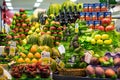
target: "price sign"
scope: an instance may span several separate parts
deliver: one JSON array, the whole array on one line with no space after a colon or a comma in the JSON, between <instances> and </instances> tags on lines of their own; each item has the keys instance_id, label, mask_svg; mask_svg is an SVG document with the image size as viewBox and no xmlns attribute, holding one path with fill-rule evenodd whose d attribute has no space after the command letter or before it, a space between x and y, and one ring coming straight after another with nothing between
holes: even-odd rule
<instances>
[{"instance_id":1,"label":"price sign","mask_svg":"<svg viewBox=\"0 0 120 80\"><path fill-rule=\"evenodd\" d=\"M78 33L79 31L79 26L77 22L75 25L75 33Z\"/></svg>"},{"instance_id":2,"label":"price sign","mask_svg":"<svg viewBox=\"0 0 120 80\"><path fill-rule=\"evenodd\" d=\"M16 42L15 41L11 41L10 47L11 46L16 47Z\"/></svg>"},{"instance_id":3,"label":"price sign","mask_svg":"<svg viewBox=\"0 0 120 80\"><path fill-rule=\"evenodd\" d=\"M15 55L16 47L10 46L10 50L9 55L14 56Z\"/></svg>"},{"instance_id":4,"label":"price sign","mask_svg":"<svg viewBox=\"0 0 120 80\"><path fill-rule=\"evenodd\" d=\"M5 46L0 46L0 55L2 55L5 51L4 50Z\"/></svg>"},{"instance_id":5,"label":"price sign","mask_svg":"<svg viewBox=\"0 0 120 80\"><path fill-rule=\"evenodd\" d=\"M42 64L42 65L46 65L50 64L50 52L43 51L41 54Z\"/></svg>"},{"instance_id":6,"label":"price sign","mask_svg":"<svg viewBox=\"0 0 120 80\"><path fill-rule=\"evenodd\" d=\"M85 54L85 59L84 57L85 62L89 64L92 57L91 53L87 52Z\"/></svg>"},{"instance_id":7,"label":"price sign","mask_svg":"<svg viewBox=\"0 0 120 80\"><path fill-rule=\"evenodd\" d=\"M61 44L58 48L58 49L61 54L65 53L65 47L62 45Z\"/></svg>"}]
</instances>

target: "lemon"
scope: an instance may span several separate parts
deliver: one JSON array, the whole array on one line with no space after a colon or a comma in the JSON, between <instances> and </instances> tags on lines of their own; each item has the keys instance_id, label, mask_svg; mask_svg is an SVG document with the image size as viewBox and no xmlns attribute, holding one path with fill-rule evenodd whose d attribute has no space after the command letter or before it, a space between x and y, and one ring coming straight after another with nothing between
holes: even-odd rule
<instances>
[{"instance_id":1,"label":"lemon","mask_svg":"<svg viewBox=\"0 0 120 80\"><path fill-rule=\"evenodd\" d=\"M97 44L103 45L101 44L103 44L103 40L99 39L98 41L97 39Z\"/></svg>"},{"instance_id":2,"label":"lemon","mask_svg":"<svg viewBox=\"0 0 120 80\"><path fill-rule=\"evenodd\" d=\"M29 58L25 58L25 61L26 63L30 63L31 61Z\"/></svg>"},{"instance_id":3,"label":"lemon","mask_svg":"<svg viewBox=\"0 0 120 80\"><path fill-rule=\"evenodd\" d=\"M103 41L104 40L109 38L109 35L107 34L103 34L102 37Z\"/></svg>"},{"instance_id":4,"label":"lemon","mask_svg":"<svg viewBox=\"0 0 120 80\"><path fill-rule=\"evenodd\" d=\"M106 40L105 39L104 44L108 44L108 45L112 43L112 39L108 39L110 40Z\"/></svg>"},{"instance_id":5,"label":"lemon","mask_svg":"<svg viewBox=\"0 0 120 80\"><path fill-rule=\"evenodd\" d=\"M96 40L95 39L91 39L91 44L95 44L96 42Z\"/></svg>"},{"instance_id":6,"label":"lemon","mask_svg":"<svg viewBox=\"0 0 120 80\"><path fill-rule=\"evenodd\" d=\"M95 35L94 39L97 40L101 39L101 35L97 34L98 35Z\"/></svg>"}]
</instances>

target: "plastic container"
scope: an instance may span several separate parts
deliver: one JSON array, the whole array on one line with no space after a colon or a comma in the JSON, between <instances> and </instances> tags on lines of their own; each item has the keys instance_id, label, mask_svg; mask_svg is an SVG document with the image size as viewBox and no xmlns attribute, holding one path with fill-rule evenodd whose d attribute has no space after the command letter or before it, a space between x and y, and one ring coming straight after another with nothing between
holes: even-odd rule
<instances>
[{"instance_id":1,"label":"plastic container","mask_svg":"<svg viewBox=\"0 0 120 80\"><path fill-rule=\"evenodd\" d=\"M101 21L104 17L104 13L103 12L99 12L97 13L98 19L99 20Z\"/></svg>"},{"instance_id":2,"label":"plastic container","mask_svg":"<svg viewBox=\"0 0 120 80\"><path fill-rule=\"evenodd\" d=\"M89 4L85 3L84 5L83 3L83 12L88 12L89 10Z\"/></svg>"},{"instance_id":3,"label":"plastic container","mask_svg":"<svg viewBox=\"0 0 120 80\"><path fill-rule=\"evenodd\" d=\"M87 21L91 20L91 13L90 12L86 12L85 15L85 20Z\"/></svg>"},{"instance_id":4,"label":"plastic container","mask_svg":"<svg viewBox=\"0 0 120 80\"><path fill-rule=\"evenodd\" d=\"M93 12L94 10L94 4L88 4L88 6L89 12Z\"/></svg>"},{"instance_id":5,"label":"plastic container","mask_svg":"<svg viewBox=\"0 0 120 80\"><path fill-rule=\"evenodd\" d=\"M92 19L93 21L98 20L97 13L98 12L93 12L91 13L92 15Z\"/></svg>"},{"instance_id":6,"label":"plastic container","mask_svg":"<svg viewBox=\"0 0 120 80\"><path fill-rule=\"evenodd\" d=\"M94 23L95 29L99 28L97 27L101 25L101 21L94 21Z\"/></svg>"},{"instance_id":7,"label":"plastic container","mask_svg":"<svg viewBox=\"0 0 120 80\"><path fill-rule=\"evenodd\" d=\"M107 12L107 4L105 3L100 3L100 8L101 6L100 11L103 12Z\"/></svg>"},{"instance_id":8,"label":"plastic container","mask_svg":"<svg viewBox=\"0 0 120 80\"><path fill-rule=\"evenodd\" d=\"M100 12L100 3L95 3L94 6L94 12Z\"/></svg>"},{"instance_id":9,"label":"plastic container","mask_svg":"<svg viewBox=\"0 0 120 80\"><path fill-rule=\"evenodd\" d=\"M80 12L80 20L85 20L85 12Z\"/></svg>"}]
</instances>

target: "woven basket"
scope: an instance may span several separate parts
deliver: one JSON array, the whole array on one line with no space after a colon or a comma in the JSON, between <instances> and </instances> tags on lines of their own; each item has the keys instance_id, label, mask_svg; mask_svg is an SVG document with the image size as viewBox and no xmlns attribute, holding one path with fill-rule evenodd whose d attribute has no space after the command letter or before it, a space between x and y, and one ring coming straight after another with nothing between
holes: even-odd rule
<instances>
[{"instance_id":1,"label":"woven basket","mask_svg":"<svg viewBox=\"0 0 120 80\"><path fill-rule=\"evenodd\" d=\"M71 76L79 76L83 77L87 75L86 74L85 69L65 69L60 71L59 70L60 75Z\"/></svg>"}]
</instances>

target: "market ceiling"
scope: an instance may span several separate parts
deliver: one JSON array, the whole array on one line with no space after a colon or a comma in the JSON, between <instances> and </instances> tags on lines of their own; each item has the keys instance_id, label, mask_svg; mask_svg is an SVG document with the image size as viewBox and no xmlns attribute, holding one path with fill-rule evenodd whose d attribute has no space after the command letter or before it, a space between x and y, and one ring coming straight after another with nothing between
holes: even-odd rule
<instances>
[{"instance_id":1,"label":"market ceiling","mask_svg":"<svg viewBox=\"0 0 120 80\"><path fill-rule=\"evenodd\" d=\"M8 3L7 6L12 6L8 8L11 9L17 10L21 8L27 9L30 10L34 8L36 2L37 2L36 7L43 8L44 9L48 9L49 5L53 3L60 3L61 4L65 1L67 0L4 0ZM99 2L99 0L72 0L77 2L76 3L80 2L85 3L90 3ZM2 0L0 0L0 3L2 3ZM11 3L11 4L10 5L10 3ZM37 6L37 4L38 4L38 5Z\"/></svg>"}]
</instances>

